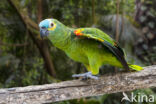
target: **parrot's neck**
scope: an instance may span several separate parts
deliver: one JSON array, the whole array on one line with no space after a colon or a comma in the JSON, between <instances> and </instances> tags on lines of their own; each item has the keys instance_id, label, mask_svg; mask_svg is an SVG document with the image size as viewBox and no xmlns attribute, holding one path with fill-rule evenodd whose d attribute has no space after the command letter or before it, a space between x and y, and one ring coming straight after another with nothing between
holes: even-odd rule
<instances>
[{"instance_id":1,"label":"parrot's neck","mask_svg":"<svg viewBox=\"0 0 156 104\"><path fill-rule=\"evenodd\" d=\"M64 27L66 28L62 31L60 31L57 33L58 34L54 36L56 37L52 37L51 40L54 46L62 50L65 50L69 48L69 44L71 43L70 37L72 36L70 36L72 29L71 29L67 27Z\"/></svg>"}]
</instances>

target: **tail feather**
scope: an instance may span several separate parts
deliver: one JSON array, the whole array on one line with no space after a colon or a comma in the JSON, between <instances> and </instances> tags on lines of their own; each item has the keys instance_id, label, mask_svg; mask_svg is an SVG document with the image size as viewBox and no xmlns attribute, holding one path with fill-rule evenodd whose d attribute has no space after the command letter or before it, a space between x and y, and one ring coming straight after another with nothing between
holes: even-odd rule
<instances>
[{"instance_id":1,"label":"tail feather","mask_svg":"<svg viewBox=\"0 0 156 104\"><path fill-rule=\"evenodd\" d=\"M132 69L136 71L140 71L143 70L143 67L136 65L132 65L130 64L128 65L130 69Z\"/></svg>"},{"instance_id":2,"label":"tail feather","mask_svg":"<svg viewBox=\"0 0 156 104\"><path fill-rule=\"evenodd\" d=\"M104 47L105 46L114 54L121 63L126 70L129 70L129 67L124 57L124 53L122 49L118 46L115 47L110 44L109 42L105 41L103 43Z\"/></svg>"}]
</instances>

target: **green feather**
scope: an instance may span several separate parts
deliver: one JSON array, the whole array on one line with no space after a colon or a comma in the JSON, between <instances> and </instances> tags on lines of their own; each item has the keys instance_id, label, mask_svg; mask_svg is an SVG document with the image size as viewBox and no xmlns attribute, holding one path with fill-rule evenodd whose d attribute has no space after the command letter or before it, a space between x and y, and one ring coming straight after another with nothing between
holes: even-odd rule
<instances>
[{"instance_id":1,"label":"green feather","mask_svg":"<svg viewBox=\"0 0 156 104\"><path fill-rule=\"evenodd\" d=\"M100 42L105 46L103 47L107 47L110 51L111 52L114 54L121 63L126 70L129 70L129 67L124 57L124 53L123 51L119 46L113 39L103 32L97 29L93 28L80 28L80 30L82 29L84 30L80 33L84 34L79 36L82 37L87 37L89 39L93 39ZM116 44L116 46L113 45Z\"/></svg>"},{"instance_id":2,"label":"green feather","mask_svg":"<svg viewBox=\"0 0 156 104\"><path fill-rule=\"evenodd\" d=\"M144 69L142 67L137 65L133 65L129 64L129 67L134 70L136 71L140 71Z\"/></svg>"},{"instance_id":3,"label":"green feather","mask_svg":"<svg viewBox=\"0 0 156 104\"><path fill-rule=\"evenodd\" d=\"M55 19L52 19L52 21L56 24L56 28L54 30L50 31L48 37L53 44L55 46L64 51L67 55L68 56L75 61L76 61L80 62L84 64L88 70L88 71L92 72L93 75L95 75L99 73L99 68L103 65L109 64L110 65L122 68L129 69L129 67L132 69L139 71L143 69L142 67L136 65L132 65L128 64L127 63L125 59L123 50L119 46L111 37L102 31L98 29L94 28L80 28L76 29L70 28L64 25L60 22Z\"/></svg>"}]
</instances>

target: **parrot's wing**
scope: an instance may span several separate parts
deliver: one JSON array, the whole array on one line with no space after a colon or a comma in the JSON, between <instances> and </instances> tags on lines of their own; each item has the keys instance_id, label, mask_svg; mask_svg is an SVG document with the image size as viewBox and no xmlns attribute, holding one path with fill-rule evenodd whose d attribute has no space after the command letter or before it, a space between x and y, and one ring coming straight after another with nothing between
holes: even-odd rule
<instances>
[{"instance_id":1,"label":"parrot's wing","mask_svg":"<svg viewBox=\"0 0 156 104\"><path fill-rule=\"evenodd\" d=\"M100 42L112 52L122 64L125 69L128 70L129 70L128 64L127 63L124 57L124 53L123 51L119 46L113 39L103 32L97 29L93 28L79 28L81 29L76 29L74 32L75 35L79 37L85 37L87 39L92 39L96 41L99 41Z\"/></svg>"}]
</instances>

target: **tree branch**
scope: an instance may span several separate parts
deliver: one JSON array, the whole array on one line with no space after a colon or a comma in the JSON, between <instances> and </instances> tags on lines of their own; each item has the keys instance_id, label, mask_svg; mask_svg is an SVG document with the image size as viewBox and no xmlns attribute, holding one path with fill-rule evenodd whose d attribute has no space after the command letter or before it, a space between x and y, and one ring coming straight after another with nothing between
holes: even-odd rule
<instances>
[{"instance_id":1,"label":"tree branch","mask_svg":"<svg viewBox=\"0 0 156 104\"><path fill-rule=\"evenodd\" d=\"M11 102L12 104L23 103L32 104L48 103L66 100L82 98L82 97L97 96L110 93L114 93L126 91L131 91L137 89L145 88L156 87L156 64L152 66L144 67L144 70L137 72L119 73L112 75L107 75L103 76L98 80L88 80L84 81L78 80L66 81L58 83L49 84L43 85L33 86L21 87L5 89L0 89L0 103L7 103Z\"/></svg>"},{"instance_id":2,"label":"tree branch","mask_svg":"<svg viewBox=\"0 0 156 104\"><path fill-rule=\"evenodd\" d=\"M52 59L51 58L51 57L48 46L45 41L41 39L39 34L38 34L33 31L32 31L31 27L32 27L36 30L39 30L38 25L29 18L28 16L24 15L24 13L23 13L17 9L16 5L15 5L13 0L7 0L10 5L17 13L17 14L25 27L28 29L28 33L30 34L28 34L31 38L39 50L41 55L42 55L43 59L44 59L45 65L47 70L51 76L56 77L56 75Z\"/></svg>"},{"instance_id":3,"label":"tree branch","mask_svg":"<svg viewBox=\"0 0 156 104\"><path fill-rule=\"evenodd\" d=\"M119 39L119 10L120 4L120 0L115 1L117 2L116 6L117 10L116 17L116 38L115 36L117 43Z\"/></svg>"},{"instance_id":4,"label":"tree branch","mask_svg":"<svg viewBox=\"0 0 156 104\"><path fill-rule=\"evenodd\" d=\"M42 0L38 0L38 9L37 13L38 23L42 20Z\"/></svg>"}]
</instances>

